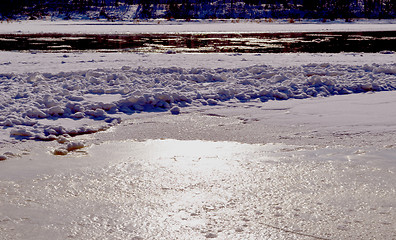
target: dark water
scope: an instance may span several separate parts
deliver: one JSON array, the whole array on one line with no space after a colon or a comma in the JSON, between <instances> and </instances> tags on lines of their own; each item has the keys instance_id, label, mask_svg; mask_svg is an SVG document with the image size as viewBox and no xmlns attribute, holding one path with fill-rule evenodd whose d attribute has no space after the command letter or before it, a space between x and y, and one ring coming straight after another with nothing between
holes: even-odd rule
<instances>
[{"instance_id":1,"label":"dark water","mask_svg":"<svg viewBox=\"0 0 396 240\"><path fill-rule=\"evenodd\" d=\"M202 53L215 52L263 53L284 53L299 52L320 53L355 52L378 52L386 50L396 51L396 31L389 31L385 32L341 32L319 33L235 33L228 34L218 33L213 34L209 33L169 34L138 34L122 35L58 34L0 34L0 50L13 51L28 51L32 50L37 51L59 52L70 51L120 51L143 52L198 52Z\"/></svg>"}]
</instances>

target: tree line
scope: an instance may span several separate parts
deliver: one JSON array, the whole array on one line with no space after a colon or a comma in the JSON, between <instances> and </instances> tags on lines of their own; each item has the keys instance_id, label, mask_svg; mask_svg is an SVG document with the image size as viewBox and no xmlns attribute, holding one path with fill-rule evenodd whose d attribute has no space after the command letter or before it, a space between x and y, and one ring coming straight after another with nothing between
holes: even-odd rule
<instances>
[{"instance_id":1,"label":"tree line","mask_svg":"<svg viewBox=\"0 0 396 240\"><path fill-rule=\"evenodd\" d=\"M396 17L396 0L56 0L1 0L0 5L0 17L4 19L9 18L25 17L33 19L51 14L58 13L62 14L67 18L73 13L85 14L89 12L96 13L96 17L117 18L122 19L122 12L134 11L133 18L140 19L156 18L181 19L237 18L246 18L250 19L259 18L314 18L329 19L342 18L346 19L357 18L392 18Z\"/></svg>"}]
</instances>

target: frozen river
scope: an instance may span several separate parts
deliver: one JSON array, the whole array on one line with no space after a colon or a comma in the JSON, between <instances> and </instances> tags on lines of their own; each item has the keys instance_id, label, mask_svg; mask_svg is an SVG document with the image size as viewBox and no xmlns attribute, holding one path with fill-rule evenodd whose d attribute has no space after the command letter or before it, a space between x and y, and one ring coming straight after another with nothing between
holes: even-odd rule
<instances>
[{"instance_id":1,"label":"frozen river","mask_svg":"<svg viewBox=\"0 0 396 240\"><path fill-rule=\"evenodd\" d=\"M0 51L0 240L55 239L265 239L396 239L396 99L395 24L366 22L325 24L231 23L182 23L166 22L124 23L27 21L0 24L0 46L25 48L24 51ZM318 54L315 49L329 52Z\"/></svg>"}]
</instances>

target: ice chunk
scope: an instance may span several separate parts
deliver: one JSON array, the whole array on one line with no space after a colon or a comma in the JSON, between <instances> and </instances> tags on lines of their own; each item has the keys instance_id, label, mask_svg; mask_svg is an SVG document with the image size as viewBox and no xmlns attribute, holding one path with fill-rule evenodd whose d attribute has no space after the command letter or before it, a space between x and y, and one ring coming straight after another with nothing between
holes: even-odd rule
<instances>
[{"instance_id":1,"label":"ice chunk","mask_svg":"<svg viewBox=\"0 0 396 240\"><path fill-rule=\"evenodd\" d=\"M72 142L68 143L66 148L68 152L69 151L73 151L79 149L86 147L85 146L83 142L78 142L79 141L75 142Z\"/></svg>"},{"instance_id":2,"label":"ice chunk","mask_svg":"<svg viewBox=\"0 0 396 240\"><path fill-rule=\"evenodd\" d=\"M80 119L85 117L85 114L81 112L77 112L75 113L70 115L70 117L75 118L76 118Z\"/></svg>"},{"instance_id":3,"label":"ice chunk","mask_svg":"<svg viewBox=\"0 0 396 240\"><path fill-rule=\"evenodd\" d=\"M276 83L281 82L287 79L287 77L283 75L276 75L271 78L272 82Z\"/></svg>"},{"instance_id":4,"label":"ice chunk","mask_svg":"<svg viewBox=\"0 0 396 240\"><path fill-rule=\"evenodd\" d=\"M52 115L53 116L59 116L63 115L64 111L62 107L58 106L54 106L48 109L48 114Z\"/></svg>"},{"instance_id":5,"label":"ice chunk","mask_svg":"<svg viewBox=\"0 0 396 240\"><path fill-rule=\"evenodd\" d=\"M278 99L285 100L289 98L288 95L282 92L276 91L274 91L273 94L274 97Z\"/></svg>"},{"instance_id":6,"label":"ice chunk","mask_svg":"<svg viewBox=\"0 0 396 240\"><path fill-rule=\"evenodd\" d=\"M42 102L43 102L46 107L49 108L53 107L58 105L57 101L54 100L53 96L49 95L45 95Z\"/></svg>"},{"instance_id":7,"label":"ice chunk","mask_svg":"<svg viewBox=\"0 0 396 240\"><path fill-rule=\"evenodd\" d=\"M32 108L26 112L26 114L28 117L35 118L46 118L48 115L39 109L38 109L34 107Z\"/></svg>"},{"instance_id":8,"label":"ice chunk","mask_svg":"<svg viewBox=\"0 0 396 240\"><path fill-rule=\"evenodd\" d=\"M180 108L176 106L174 107L170 110L172 114L176 115L180 114Z\"/></svg>"},{"instance_id":9,"label":"ice chunk","mask_svg":"<svg viewBox=\"0 0 396 240\"><path fill-rule=\"evenodd\" d=\"M66 155L68 154L68 150L64 148L60 147L62 148L58 148L53 151L53 154L56 155Z\"/></svg>"},{"instance_id":10,"label":"ice chunk","mask_svg":"<svg viewBox=\"0 0 396 240\"><path fill-rule=\"evenodd\" d=\"M16 129L12 129L10 132L10 135L16 137L20 136L21 137L32 137L33 135L33 133L29 131L24 128L20 128Z\"/></svg>"},{"instance_id":11,"label":"ice chunk","mask_svg":"<svg viewBox=\"0 0 396 240\"><path fill-rule=\"evenodd\" d=\"M6 119L3 124L3 125L7 127L11 127L15 125L14 124L12 120L8 119Z\"/></svg>"},{"instance_id":12,"label":"ice chunk","mask_svg":"<svg viewBox=\"0 0 396 240\"><path fill-rule=\"evenodd\" d=\"M79 96L67 96L68 99L72 101L82 101L85 99L83 97Z\"/></svg>"},{"instance_id":13,"label":"ice chunk","mask_svg":"<svg viewBox=\"0 0 396 240\"><path fill-rule=\"evenodd\" d=\"M382 54L395 54L395 52L390 50L384 50L379 52Z\"/></svg>"},{"instance_id":14,"label":"ice chunk","mask_svg":"<svg viewBox=\"0 0 396 240\"><path fill-rule=\"evenodd\" d=\"M32 74L26 79L28 83L34 83L39 81L43 81L45 80L44 76L39 73L36 73Z\"/></svg>"},{"instance_id":15,"label":"ice chunk","mask_svg":"<svg viewBox=\"0 0 396 240\"><path fill-rule=\"evenodd\" d=\"M216 100L212 99L208 99L207 102L209 105L217 105L218 103Z\"/></svg>"},{"instance_id":16,"label":"ice chunk","mask_svg":"<svg viewBox=\"0 0 396 240\"><path fill-rule=\"evenodd\" d=\"M65 137L63 136L59 136L57 139L57 142L62 144L70 141Z\"/></svg>"}]
</instances>

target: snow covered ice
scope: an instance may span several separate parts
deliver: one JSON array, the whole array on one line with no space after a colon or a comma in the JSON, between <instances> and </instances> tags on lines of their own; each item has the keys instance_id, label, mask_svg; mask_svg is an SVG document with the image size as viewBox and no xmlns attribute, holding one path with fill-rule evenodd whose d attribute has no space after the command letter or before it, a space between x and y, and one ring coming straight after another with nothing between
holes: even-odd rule
<instances>
[{"instance_id":1,"label":"snow covered ice","mask_svg":"<svg viewBox=\"0 0 396 240\"><path fill-rule=\"evenodd\" d=\"M274 100L298 99L375 91L391 91L396 89L396 64L349 65L329 63L312 63L298 66L273 67L269 65L256 65L239 68L202 68L158 67L152 68L125 66L118 69L98 69L73 72L47 73L5 73L0 76L2 95L0 125L6 127L11 136L33 139L47 140L49 136L56 136L67 134L71 136L103 130L120 122L124 115L144 111L166 111L175 106L182 107L226 104L230 101L246 102L258 99L263 102ZM68 128L64 126L65 121L57 120L70 119L74 124L85 123L90 120L95 120L97 127L76 126ZM42 119L51 119L53 123L49 125L50 121L42 121Z\"/></svg>"}]
</instances>

